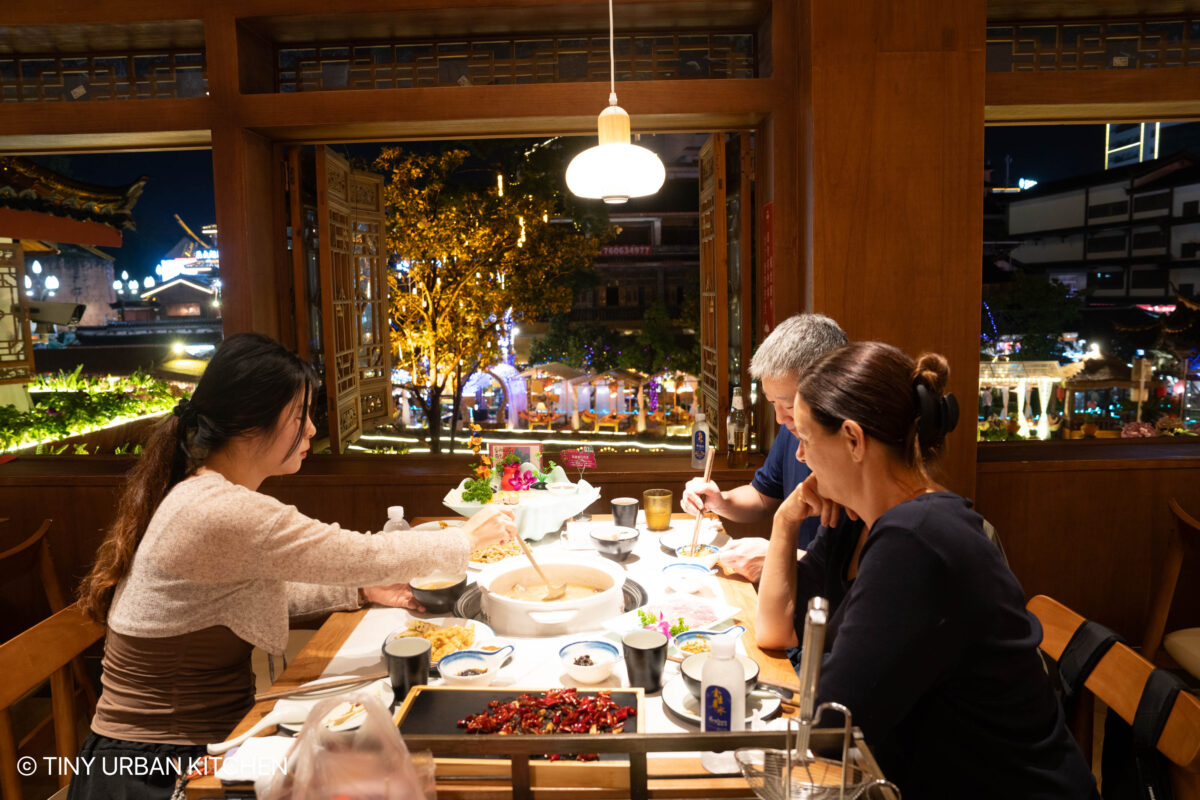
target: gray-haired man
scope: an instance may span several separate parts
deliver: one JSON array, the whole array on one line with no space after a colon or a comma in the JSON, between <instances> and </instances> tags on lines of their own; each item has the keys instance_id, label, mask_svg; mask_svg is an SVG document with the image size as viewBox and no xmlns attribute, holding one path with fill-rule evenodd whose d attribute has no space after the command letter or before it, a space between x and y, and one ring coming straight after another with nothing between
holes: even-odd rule
<instances>
[{"instance_id":1,"label":"gray-haired man","mask_svg":"<svg viewBox=\"0 0 1200 800\"><path fill-rule=\"evenodd\" d=\"M698 509L710 510L731 521L750 522L769 517L781 503L809 474L808 468L796 458L798 441L795 435L792 407L798 382L805 370L823 354L848 343L848 338L834 320L822 314L799 314L781 322L759 346L750 363L750 375L760 381L766 398L772 404L780 429L764 463L750 483L723 492L714 482L696 478L686 483L681 503L685 513L694 514ZM758 580L767 542L759 538L742 538L723 548L721 559L723 565L753 580ZM803 522L797 545L804 550L816 533L820 519L813 517Z\"/></svg>"}]
</instances>

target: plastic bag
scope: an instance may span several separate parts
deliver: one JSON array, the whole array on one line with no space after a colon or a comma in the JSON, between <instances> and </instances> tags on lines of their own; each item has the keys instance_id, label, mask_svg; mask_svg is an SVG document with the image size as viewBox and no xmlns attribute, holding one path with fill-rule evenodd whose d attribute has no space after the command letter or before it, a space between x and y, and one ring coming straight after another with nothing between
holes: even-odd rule
<instances>
[{"instance_id":1,"label":"plastic bag","mask_svg":"<svg viewBox=\"0 0 1200 800\"><path fill-rule=\"evenodd\" d=\"M435 800L434 761L428 752L410 754L385 706L376 697L360 692L352 695L327 698L313 707L307 717L288 758L286 770L256 784L256 797L263 800ZM348 701L362 705L365 710L362 724L352 730L332 730L322 723L335 708Z\"/></svg>"}]
</instances>

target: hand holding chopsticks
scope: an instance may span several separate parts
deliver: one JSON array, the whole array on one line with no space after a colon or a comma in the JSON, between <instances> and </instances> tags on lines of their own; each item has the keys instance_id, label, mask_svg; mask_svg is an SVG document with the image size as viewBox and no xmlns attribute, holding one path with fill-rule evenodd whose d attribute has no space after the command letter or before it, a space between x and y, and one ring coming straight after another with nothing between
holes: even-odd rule
<instances>
[{"instance_id":1,"label":"hand holding chopsticks","mask_svg":"<svg viewBox=\"0 0 1200 800\"><path fill-rule=\"evenodd\" d=\"M690 546L686 553L692 556L698 555L696 550L703 514L702 509L698 509L696 513L696 517L694 529L692 534ZM703 481L706 485L710 481L715 452L711 447L707 452Z\"/></svg>"}]
</instances>

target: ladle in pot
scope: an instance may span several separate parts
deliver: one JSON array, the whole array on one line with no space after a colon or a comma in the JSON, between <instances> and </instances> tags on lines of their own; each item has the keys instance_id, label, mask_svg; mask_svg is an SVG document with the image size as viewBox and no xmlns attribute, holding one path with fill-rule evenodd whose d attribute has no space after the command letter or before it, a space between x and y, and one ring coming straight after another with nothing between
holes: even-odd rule
<instances>
[{"instance_id":1,"label":"ladle in pot","mask_svg":"<svg viewBox=\"0 0 1200 800\"><path fill-rule=\"evenodd\" d=\"M520 534L517 534L516 539L536 571L546 585L547 593L542 597L542 602L546 602L556 600L562 598L566 593L566 588L565 584L560 584L556 585L552 584L534 558L531 549Z\"/></svg>"}]
</instances>

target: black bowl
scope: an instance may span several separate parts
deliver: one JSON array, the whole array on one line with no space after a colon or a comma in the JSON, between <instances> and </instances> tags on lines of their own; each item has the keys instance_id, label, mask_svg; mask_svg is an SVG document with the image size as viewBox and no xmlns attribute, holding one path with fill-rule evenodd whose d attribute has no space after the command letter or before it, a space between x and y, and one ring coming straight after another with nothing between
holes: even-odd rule
<instances>
[{"instance_id":1,"label":"black bowl","mask_svg":"<svg viewBox=\"0 0 1200 800\"><path fill-rule=\"evenodd\" d=\"M704 664L711 654L706 652L687 656L680 665L680 671L687 689L693 696L700 698L702 684L701 679ZM759 666L757 662L747 656L737 654L736 658L742 662L744 674L749 673L745 681L745 691L747 695L752 691L759 678Z\"/></svg>"},{"instance_id":2,"label":"black bowl","mask_svg":"<svg viewBox=\"0 0 1200 800\"><path fill-rule=\"evenodd\" d=\"M410 583L415 600L425 607L428 612L437 613L449 612L467 587L467 576L464 572L461 576L443 575L427 576L415 579Z\"/></svg>"},{"instance_id":3,"label":"black bowl","mask_svg":"<svg viewBox=\"0 0 1200 800\"><path fill-rule=\"evenodd\" d=\"M625 561L633 550L640 535L638 529L613 526L595 527L590 532L591 541L598 552L605 557L615 561L621 562ZM603 538L607 536L612 536L615 538Z\"/></svg>"}]
</instances>

